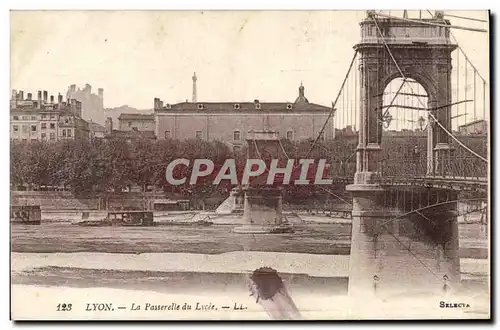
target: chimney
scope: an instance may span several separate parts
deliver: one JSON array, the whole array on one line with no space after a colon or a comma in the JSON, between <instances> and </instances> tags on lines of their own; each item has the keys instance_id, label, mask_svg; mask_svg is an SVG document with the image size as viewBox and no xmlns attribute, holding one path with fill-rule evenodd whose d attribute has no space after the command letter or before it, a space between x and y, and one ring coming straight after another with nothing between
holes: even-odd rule
<instances>
[{"instance_id":1,"label":"chimney","mask_svg":"<svg viewBox=\"0 0 500 330\"><path fill-rule=\"evenodd\" d=\"M86 84L84 89L86 93L91 94L91 85L87 83L88 84Z\"/></svg>"},{"instance_id":2,"label":"chimney","mask_svg":"<svg viewBox=\"0 0 500 330\"><path fill-rule=\"evenodd\" d=\"M160 107L159 108L160 99L158 98L154 98L154 109L159 109Z\"/></svg>"},{"instance_id":3,"label":"chimney","mask_svg":"<svg viewBox=\"0 0 500 330\"><path fill-rule=\"evenodd\" d=\"M27 99L28 101L32 101L32 93L27 93Z\"/></svg>"},{"instance_id":4,"label":"chimney","mask_svg":"<svg viewBox=\"0 0 500 330\"><path fill-rule=\"evenodd\" d=\"M102 99L103 99L103 90L104 92L103 88L98 88L98 97Z\"/></svg>"},{"instance_id":5,"label":"chimney","mask_svg":"<svg viewBox=\"0 0 500 330\"><path fill-rule=\"evenodd\" d=\"M53 104L54 104L54 96L52 95L50 95L50 103Z\"/></svg>"},{"instance_id":6,"label":"chimney","mask_svg":"<svg viewBox=\"0 0 500 330\"><path fill-rule=\"evenodd\" d=\"M192 78L193 83L192 100L193 103L196 103L197 101L197 85L196 87L197 77L195 71Z\"/></svg>"},{"instance_id":7,"label":"chimney","mask_svg":"<svg viewBox=\"0 0 500 330\"><path fill-rule=\"evenodd\" d=\"M70 111L70 113L74 115L76 112L76 99L75 99L72 98L68 100L68 104Z\"/></svg>"},{"instance_id":8,"label":"chimney","mask_svg":"<svg viewBox=\"0 0 500 330\"><path fill-rule=\"evenodd\" d=\"M440 10L436 10L434 14L434 17L432 17L436 20L440 20L444 19L444 12Z\"/></svg>"},{"instance_id":9,"label":"chimney","mask_svg":"<svg viewBox=\"0 0 500 330\"><path fill-rule=\"evenodd\" d=\"M43 91L43 100L46 104L48 96L48 92L47 91Z\"/></svg>"},{"instance_id":10,"label":"chimney","mask_svg":"<svg viewBox=\"0 0 500 330\"><path fill-rule=\"evenodd\" d=\"M42 99L42 92L39 90L38 89L37 99L39 102L39 104Z\"/></svg>"},{"instance_id":11,"label":"chimney","mask_svg":"<svg viewBox=\"0 0 500 330\"><path fill-rule=\"evenodd\" d=\"M107 117L105 124L105 130L107 135L110 135L112 133L113 129L113 124L112 119L111 117Z\"/></svg>"},{"instance_id":12,"label":"chimney","mask_svg":"<svg viewBox=\"0 0 500 330\"><path fill-rule=\"evenodd\" d=\"M72 93L76 92L76 84L72 84L70 87L71 94Z\"/></svg>"},{"instance_id":13,"label":"chimney","mask_svg":"<svg viewBox=\"0 0 500 330\"><path fill-rule=\"evenodd\" d=\"M63 99L63 97L59 92L58 97L58 103L62 103Z\"/></svg>"},{"instance_id":14,"label":"chimney","mask_svg":"<svg viewBox=\"0 0 500 330\"><path fill-rule=\"evenodd\" d=\"M12 100L16 100L17 98L17 92L16 90L12 90L11 99Z\"/></svg>"},{"instance_id":15,"label":"chimney","mask_svg":"<svg viewBox=\"0 0 500 330\"><path fill-rule=\"evenodd\" d=\"M24 93L21 89L19 92L19 100L23 101L24 99Z\"/></svg>"}]
</instances>

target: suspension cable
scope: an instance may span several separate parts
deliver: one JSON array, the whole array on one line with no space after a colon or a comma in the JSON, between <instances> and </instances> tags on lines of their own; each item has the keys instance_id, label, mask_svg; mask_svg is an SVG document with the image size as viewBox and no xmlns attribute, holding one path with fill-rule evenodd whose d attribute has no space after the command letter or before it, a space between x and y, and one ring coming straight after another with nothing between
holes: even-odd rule
<instances>
[{"instance_id":1,"label":"suspension cable","mask_svg":"<svg viewBox=\"0 0 500 330\"><path fill-rule=\"evenodd\" d=\"M474 88L474 120L477 120L477 116L476 112L477 102L476 98L477 94L476 87L476 80L477 72L474 68L474 82L473 80Z\"/></svg>"},{"instance_id":2,"label":"suspension cable","mask_svg":"<svg viewBox=\"0 0 500 330\"><path fill-rule=\"evenodd\" d=\"M329 121L335 110L335 107L339 98L341 93L342 93L344 86L350 73L358 53L358 51L355 51L355 53L352 59L348 70L345 76L342 84L335 100L332 105L332 109L331 109L327 118L323 125L323 126L319 133L310 149L308 151L305 158L307 158L309 154L313 149L316 144L319 140L323 133Z\"/></svg>"},{"instance_id":3,"label":"suspension cable","mask_svg":"<svg viewBox=\"0 0 500 330\"><path fill-rule=\"evenodd\" d=\"M318 187L329 194L330 194L340 200L349 205L351 205L353 204L349 202L337 195L331 191L325 188L320 185L318 185Z\"/></svg>"},{"instance_id":4,"label":"suspension cable","mask_svg":"<svg viewBox=\"0 0 500 330\"><path fill-rule=\"evenodd\" d=\"M386 225L394 221L395 221L412 214L413 213L419 212L424 210L443 205L455 203L459 201L467 202L468 201L484 201L484 198L473 198L469 199L466 199L447 201L436 203L437 204L428 205L403 213L385 221L381 223L381 227Z\"/></svg>"},{"instance_id":5,"label":"suspension cable","mask_svg":"<svg viewBox=\"0 0 500 330\"><path fill-rule=\"evenodd\" d=\"M291 159L290 158L284 148L282 144L281 139L277 140L279 141L279 146L280 144L281 150L282 150L284 154L287 159Z\"/></svg>"},{"instance_id":6,"label":"suspension cable","mask_svg":"<svg viewBox=\"0 0 500 330\"><path fill-rule=\"evenodd\" d=\"M349 202L342 198L336 194L325 188L321 186L319 186L321 189L335 197L343 202L347 204L351 205L353 204ZM291 159L290 158L286 152L281 142L281 140L279 140L279 144L284 154L287 159ZM321 146L324 148L328 151L329 150L325 148L327 147ZM295 165L294 168L295 170Z\"/></svg>"},{"instance_id":7,"label":"suspension cable","mask_svg":"<svg viewBox=\"0 0 500 330\"><path fill-rule=\"evenodd\" d=\"M431 118L450 136L460 145L464 148L471 153L484 161L488 162L488 160L484 158L469 148L451 134L436 118L431 112L428 112ZM391 57L403 78L406 79L406 77L401 70L397 62L392 54L392 52L386 42L377 22L377 20L374 16L374 21L381 38L384 44L391 56ZM418 98L417 98L420 103L421 103L424 108L425 106L422 101ZM410 88L414 94L413 89L410 85Z\"/></svg>"},{"instance_id":8,"label":"suspension cable","mask_svg":"<svg viewBox=\"0 0 500 330\"><path fill-rule=\"evenodd\" d=\"M253 142L256 149L257 154L260 160L262 160L264 163L266 171L267 169L268 174L270 170L268 169L267 165L262 157L255 139L253 139Z\"/></svg>"},{"instance_id":9,"label":"suspension cable","mask_svg":"<svg viewBox=\"0 0 500 330\"><path fill-rule=\"evenodd\" d=\"M442 27L448 28L452 28L471 31L478 32L482 32L487 33L488 31L483 29L479 29L464 27L452 25L443 24L430 22L426 21L422 21L394 16L385 14L378 13L374 13L374 15L389 18L405 21L421 24L426 25Z\"/></svg>"},{"instance_id":10,"label":"suspension cable","mask_svg":"<svg viewBox=\"0 0 500 330\"><path fill-rule=\"evenodd\" d=\"M461 146L465 149L469 151L483 160L487 162L489 162L484 158L477 154L471 150L460 141L453 135L448 131L445 129L448 135L449 135ZM468 102L471 100L463 100L465 101L460 101L443 106L439 107L432 108L432 110L443 108L449 106L456 104L459 104L464 102ZM485 103L485 92L486 84L483 80L483 103ZM439 95L439 96L443 96L441 90L437 88L436 84L432 82L435 88ZM442 127L435 117L433 116L431 112L428 112L429 116L433 119ZM412 61L418 65L421 66L420 62L414 59ZM420 100L420 103L424 106L422 102ZM458 83L457 81L457 85L458 87ZM426 109L429 110L431 109Z\"/></svg>"},{"instance_id":11,"label":"suspension cable","mask_svg":"<svg viewBox=\"0 0 500 330\"><path fill-rule=\"evenodd\" d=\"M389 236L390 235L406 250L421 264L433 275L438 279L440 279L440 277L433 271L413 252L412 252L410 248L405 246L404 243L400 240L393 234L389 232Z\"/></svg>"},{"instance_id":12,"label":"suspension cable","mask_svg":"<svg viewBox=\"0 0 500 330\"><path fill-rule=\"evenodd\" d=\"M457 47L459 50L464 56L464 57L468 63L472 66L479 76L482 81L486 83L486 81L483 77L479 72L479 71L471 61L470 61L462 47L459 45L458 41L452 33L450 31L450 34L457 45Z\"/></svg>"},{"instance_id":13,"label":"suspension cable","mask_svg":"<svg viewBox=\"0 0 500 330\"><path fill-rule=\"evenodd\" d=\"M431 112L429 112L429 114L436 123L453 139L460 145L468 151L477 157L486 162L488 162L488 160L475 152L465 145L452 134L441 124Z\"/></svg>"},{"instance_id":14,"label":"suspension cable","mask_svg":"<svg viewBox=\"0 0 500 330\"><path fill-rule=\"evenodd\" d=\"M475 21L486 23L488 23L488 21L480 19L473 18L462 16L447 14L443 14L443 16L453 17L456 18Z\"/></svg>"}]
</instances>

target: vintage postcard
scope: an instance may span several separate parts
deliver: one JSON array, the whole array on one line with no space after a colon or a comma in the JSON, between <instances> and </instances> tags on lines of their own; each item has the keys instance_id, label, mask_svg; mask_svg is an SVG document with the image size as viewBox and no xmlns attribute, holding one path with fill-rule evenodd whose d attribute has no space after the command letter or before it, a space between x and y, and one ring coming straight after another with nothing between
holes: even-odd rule
<instances>
[{"instance_id":1,"label":"vintage postcard","mask_svg":"<svg viewBox=\"0 0 500 330\"><path fill-rule=\"evenodd\" d=\"M11 11L10 184L11 274L11 319L20 320L337 320L490 319L490 84L490 13L486 11L397 10L321 11L20 11Z\"/></svg>"}]
</instances>

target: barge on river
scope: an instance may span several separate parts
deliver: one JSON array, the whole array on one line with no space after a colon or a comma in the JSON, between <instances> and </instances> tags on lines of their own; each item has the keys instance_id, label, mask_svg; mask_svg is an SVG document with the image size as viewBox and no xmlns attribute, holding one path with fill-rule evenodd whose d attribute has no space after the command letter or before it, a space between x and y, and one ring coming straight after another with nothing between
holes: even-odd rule
<instances>
[{"instance_id":1,"label":"barge on river","mask_svg":"<svg viewBox=\"0 0 500 330\"><path fill-rule=\"evenodd\" d=\"M76 224L84 226L153 226L157 224L155 224L152 211L135 211L130 210L126 211L108 211L106 218L98 220L84 220ZM85 213L82 217L85 218Z\"/></svg>"},{"instance_id":2,"label":"barge on river","mask_svg":"<svg viewBox=\"0 0 500 330\"><path fill-rule=\"evenodd\" d=\"M12 225L13 224L32 225L41 225L41 209L39 205L31 206L30 205L16 206L12 205L10 215Z\"/></svg>"}]
</instances>

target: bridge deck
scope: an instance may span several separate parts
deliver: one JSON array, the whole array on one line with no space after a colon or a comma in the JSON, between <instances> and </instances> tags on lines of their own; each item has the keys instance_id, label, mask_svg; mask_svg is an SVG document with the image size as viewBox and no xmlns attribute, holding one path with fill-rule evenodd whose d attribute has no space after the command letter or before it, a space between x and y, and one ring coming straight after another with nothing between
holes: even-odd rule
<instances>
[{"instance_id":1,"label":"bridge deck","mask_svg":"<svg viewBox=\"0 0 500 330\"><path fill-rule=\"evenodd\" d=\"M381 176L381 183L384 185L416 185L427 186L450 187L454 189L465 188L469 189L472 188L485 188L489 186L489 181L487 177L459 177L427 176L413 177L409 176L405 177L401 176ZM353 177L328 177L335 183L345 183L349 184L353 183Z\"/></svg>"}]
</instances>

